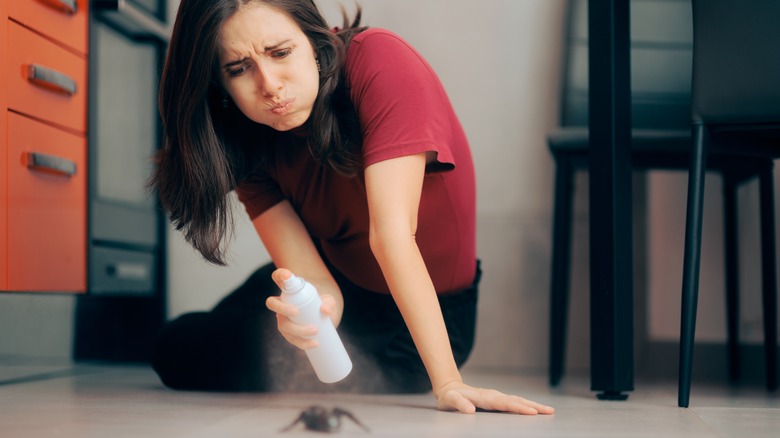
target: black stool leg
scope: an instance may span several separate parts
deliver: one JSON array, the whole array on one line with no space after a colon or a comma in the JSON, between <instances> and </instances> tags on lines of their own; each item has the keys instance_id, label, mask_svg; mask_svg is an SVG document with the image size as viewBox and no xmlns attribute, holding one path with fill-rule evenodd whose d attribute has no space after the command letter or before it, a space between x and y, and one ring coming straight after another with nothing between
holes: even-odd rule
<instances>
[{"instance_id":1,"label":"black stool leg","mask_svg":"<svg viewBox=\"0 0 780 438\"><path fill-rule=\"evenodd\" d=\"M678 403L679 407L688 407L689 402L694 341L698 293L701 247L701 238L706 155L707 130L704 125L698 124L693 126L693 145L691 166L689 174L683 274L680 349L679 374Z\"/></svg>"},{"instance_id":2,"label":"black stool leg","mask_svg":"<svg viewBox=\"0 0 780 438\"><path fill-rule=\"evenodd\" d=\"M572 218L572 201L574 168L569 160L561 157L556 157L556 171L553 231L553 245L551 274L550 345L549 382L552 387L560 382L564 371L568 309Z\"/></svg>"},{"instance_id":3,"label":"black stool leg","mask_svg":"<svg viewBox=\"0 0 780 438\"><path fill-rule=\"evenodd\" d=\"M724 242L727 330L727 343L729 379L732 383L739 380L740 374L739 343L739 278L738 273L739 253L737 233L737 184L733 176L724 171L723 178L724 212Z\"/></svg>"},{"instance_id":4,"label":"black stool leg","mask_svg":"<svg viewBox=\"0 0 780 438\"><path fill-rule=\"evenodd\" d=\"M772 165L770 161L761 171L760 177L760 192L762 259L763 308L767 385L769 391L777 390L777 292L774 201Z\"/></svg>"}]
</instances>

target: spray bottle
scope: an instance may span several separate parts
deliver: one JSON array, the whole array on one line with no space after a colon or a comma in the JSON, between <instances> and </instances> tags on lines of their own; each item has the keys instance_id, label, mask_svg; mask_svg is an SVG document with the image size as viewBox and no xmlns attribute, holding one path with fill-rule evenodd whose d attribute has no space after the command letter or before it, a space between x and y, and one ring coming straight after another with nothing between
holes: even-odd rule
<instances>
[{"instance_id":1,"label":"spray bottle","mask_svg":"<svg viewBox=\"0 0 780 438\"><path fill-rule=\"evenodd\" d=\"M315 287L304 279L291 274L289 278L284 280L281 295L283 301L298 307L299 311L298 315L290 319L295 323L303 325L315 325L318 329L318 333L313 337L318 343L317 347L305 350L319 380L325 383L335 383L345 378L350 372L352 368L352 363L334 326L330 317L322 314L321 309L321 299Z\"/></svg>"}]
</instances>

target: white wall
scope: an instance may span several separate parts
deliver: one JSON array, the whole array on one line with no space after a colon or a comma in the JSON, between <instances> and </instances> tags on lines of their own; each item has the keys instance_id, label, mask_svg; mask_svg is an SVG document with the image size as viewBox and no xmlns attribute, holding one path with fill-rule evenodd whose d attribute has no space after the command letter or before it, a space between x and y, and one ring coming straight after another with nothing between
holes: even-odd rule
<instances>
[{"instance_id":1,"label":"white wall","mask_svg":"<svg viewBox=\"0 0 780 438\"><path fill-rule=\"evenodd\" d=\"M547 363L550 238L553 168L545 141L545 133L556 125L564 0L492 0L488 2L468 0L363 0L364 24L391 29L406 39L426 57L443 81L472 145L478 180L478 249L485 271L481 292L477 345L471 360L472 365L520 367L542 369ZM234 261L229 268L214 268L206 265L189 249L176 232L170 233L170 316L197 309L206 309L243 280L248 273L268 258L246 219L239 228L237 238L232 248ZM318 0L321 10L332 25L341 25L339 0ZM584 364L587 358L575 355L570 362ZM350 13L354 10L354 2L344 1L344 5ZM575 321L574 328L584 325Z\"/></svg>"}]
</instances>

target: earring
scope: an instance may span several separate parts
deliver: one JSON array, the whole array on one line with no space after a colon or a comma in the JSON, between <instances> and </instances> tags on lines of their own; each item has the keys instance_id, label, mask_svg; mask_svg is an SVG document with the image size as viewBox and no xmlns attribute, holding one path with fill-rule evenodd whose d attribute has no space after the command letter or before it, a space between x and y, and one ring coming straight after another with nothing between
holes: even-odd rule
<instances>
[{"instance_id":1,"label":"earring","mask_svg":"<svg viewBox=\"0 0 780 438\"><path fill-rule=\"evenodd\" d=\"M225 110L228 106L229 102L228 95L226 94L223 95L222 104L222 106Z\"/></svg>"},{"instance_id":2,"label":"earring","mask_svg":"<svg viewBox=\"0 0 780 438\"><path fill-rule=\"evenodd\" d=\"M320 59L316 59L316 63L318 71L319 72L321 72L321 68L319 60Z\"/></svg>"}]
</instances>

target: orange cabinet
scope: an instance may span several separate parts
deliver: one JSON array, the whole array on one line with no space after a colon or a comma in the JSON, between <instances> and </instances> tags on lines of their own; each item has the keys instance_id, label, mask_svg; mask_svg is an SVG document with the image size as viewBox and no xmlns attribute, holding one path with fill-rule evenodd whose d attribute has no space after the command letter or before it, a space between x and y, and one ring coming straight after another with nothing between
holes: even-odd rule
<instances>
[{"instance_id":1,"label":"orange cabinet","mask_svg":"<svg viewBox=\"0 0 780 438\"><path fill-rule=\"evenodd\" d=\"M86 292L87 203L87 58L88 0L2 0L0 7L0 138L2 145L0 152L0 291Z\"/></svg>"},{"instance_id":2,"label":"orange cabinet","mask_svg":"<svg viewBox=\"0 0 780 438\"><path fill-rule=\"evenodd\" d=\"M7 290L7 188L8 184L7 171L7 156L5 144L7 146L7 122L6 111L7 94L6 75L0 71L0 142L3 146L0 150L0 290ZM4 1L0 1L0 60L7 60L7 34L8 20L6 19L8 2Z\"/></svg>"}]
</instances>

